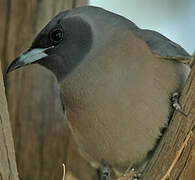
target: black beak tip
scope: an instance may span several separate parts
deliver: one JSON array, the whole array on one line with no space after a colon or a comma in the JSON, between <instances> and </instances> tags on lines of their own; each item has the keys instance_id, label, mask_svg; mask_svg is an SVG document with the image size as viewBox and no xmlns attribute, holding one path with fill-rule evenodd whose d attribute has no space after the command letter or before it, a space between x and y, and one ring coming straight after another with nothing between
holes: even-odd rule
<instances>
[{"instance_id":1,"label":"black beak tip","mask_svg":"<svg viewBox=\"0 0 195 180\"><path fill-rule=\"evenodd\" d=\"M6 73L7 75L8 73L13 71L21 66L18 62L18 59L20 58L16 58L8 67Z\"/></svg>"},{"instance_id":2,"label":"black beak tip","mask_svg":"<svg viewBox=\"0 0 195 180\"><path fill-rule=\"evenodd\" d=\"M12 71L13 71L11 67L11 65L9 65L7 69L6 74L7 74Z\"/></svg>"},{"instance_id":3,"label":"black beak tip","mask_svg":"<svg viewBox=\"0 0 195 180\"><path fill-rule=\"evenodd\" d=\"M15 69L12 67L12 62L8 67L6 73L7 74Z\"/></svg>"}]
</instances>

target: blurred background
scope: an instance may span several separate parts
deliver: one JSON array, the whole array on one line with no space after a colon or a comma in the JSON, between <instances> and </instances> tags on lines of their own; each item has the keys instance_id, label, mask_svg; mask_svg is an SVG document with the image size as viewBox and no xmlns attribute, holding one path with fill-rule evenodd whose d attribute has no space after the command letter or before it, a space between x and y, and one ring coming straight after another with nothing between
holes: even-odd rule
<instances>
[{"instance_id":1,"label":"blurred background","mask_svg":"<svg viewBox=\"0 0 195 180\"><path fill-rule=\"evenodd\" d=\"M18 168L20 179L25 180L57 180L62 178L62 163L65 163L67 168L67 180L73 180L75 176L86 180L97 179L96 172L81 158L71 137L65 120L59 96L59 89L55 77L49 71L38 65L27 66L14 72L9 74L5 81L10 117L13 133ZM29 47L34 36L46 25L48 21L60 11L88 4L101 7L127 17L140 27L155 30L161 33L182 46L191 54L195 51L195 25L194 21L195 17L195 0L124 0L120 1L116 0L109 0L105 1L101 0L28 0L0 0L0 58L4 75L7 66L16 56Z\"/></svg>"},{"instance_id":2,"label":"blurred background","mask_svg":"<svg viewBox=\"0 0 195 180\"><path fill-rule=\"evenodd\" d=\"M132 21L137 25L142 28L155 30L161 33L173 41L178 43L183 47L191 54L194 52L195 48L195 34L194 36L195 30L195 0L148 0L147 1L141 0L124 0L120 1L116 0L111 0L107 1L103 0L90 0L89 3L95 6L103 7L106 9L126 17Z\"/></svg>"}]
</instances>

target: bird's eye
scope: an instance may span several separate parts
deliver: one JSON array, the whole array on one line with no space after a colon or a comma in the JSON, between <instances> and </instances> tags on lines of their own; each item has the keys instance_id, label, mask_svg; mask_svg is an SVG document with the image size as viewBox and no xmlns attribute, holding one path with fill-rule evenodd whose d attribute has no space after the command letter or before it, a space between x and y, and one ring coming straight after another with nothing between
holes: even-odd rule
<instances>
[{"instance_id":1,"label":"bird's eye","mask_svg":"<svg viewBox=\"0 0 195 180\"><path fill-rule=\"evenodd\" d=\"M50 32L50 39L53 44L57 44L61 41L63 40L63 30L59 27L54 29Z\"/></svg>"}]
</instances>

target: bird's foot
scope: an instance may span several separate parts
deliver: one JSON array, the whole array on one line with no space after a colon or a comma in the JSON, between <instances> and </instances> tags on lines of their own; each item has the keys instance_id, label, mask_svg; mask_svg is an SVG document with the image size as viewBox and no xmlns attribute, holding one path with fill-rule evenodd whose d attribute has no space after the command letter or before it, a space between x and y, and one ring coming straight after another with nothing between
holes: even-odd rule
<instances>
[{"instance_id":1,"label":"bird's foot","mask_svg":"<svg viewBox=\"0 0 195 180\"><path fill-rule=\"evenodd\" d=\"M140 173L135 173L133 177L133 180L139 180L142 174Z\"/></svg>"},{"instance_id":2,"label":"bird's foot","mask_svg":"<svg viewBox=\"0 0 195 180\"><path fill-rule=\"evenodd\" d=\"M101 170L101 180L108 180L109 176L110 176L111 170L109 166L103 166Z\"/></svg>"},{"instance_id":3,"label":"bird's foot","mask_svg":"<svg viewBox=\"0 0 195 180\"><path fill-rule=\"evenodd\" d=\"M124 175L117 179L118 180L139 180L140 176L141 178L141 173L136 173L133 167L132 169L130 169L127 171L126 171Z\"/></svg>"},{"instance_id":4,"label":"bird's foot","mask_svg":"<svg viewBox=\"0 0 195 180\"><path fill-rule=\"evenodd\" d=\"M171 100L172 100L172 104L173 108L182 114L182 115L187 116L187 115L182 109L179 103L179 93L178 92L174 92L172 95Z\"/></svg>"}]
</instances>

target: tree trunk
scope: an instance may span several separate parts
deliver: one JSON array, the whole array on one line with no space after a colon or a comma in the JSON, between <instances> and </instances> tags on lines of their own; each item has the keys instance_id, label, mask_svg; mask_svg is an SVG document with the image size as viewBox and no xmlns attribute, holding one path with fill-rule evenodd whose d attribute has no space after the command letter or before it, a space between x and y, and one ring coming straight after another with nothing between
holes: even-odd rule
<instances>
[{"instance_id":1,"label":"tree trunk","mask_svg":"<svg viewBox=\"0 0 195 180\"><path fill-rule=\"evenodd\" d=\"M16 164L15 159L14 145L12 137L11 127L10 125L8 111L7 107L7 103L5 95L5 91L2 74L1 71L1 62L0 65L0 179L3 180L18 180L18 176Z\"/></svg>"},{"instance_id":2,"label":"tree trunk","mask_svg":"<svg viewBox=\"0 0 195 180\"><path fill-rule=\"evenodd\" d=\"M67 169L72 171L77 164L76 161L83 162L84 166L80 167L78 165L78 170L85 168L89 175L94 172L88 164L80 156L77 151L71 149L76 149L74 144L70 138L60 100L59 95L59 88L56 80L53 74L39 65L31 65L13 72L8 75L6 86L7 95L10 115L14 138L16 155L19 173L21 179L35 180L53 179L57 180L62 178L62 163L66 163ZM60 10L74 7L81 5L87 4L87 0L27 0L0 0L0 35L1 39L0 44L0 49L3 67L3 73L13 59L20 53L29 47L35 34L43 28L51 18L57 14ZM84 172L79 172L81 178ZM78 172L71 172L73 175L78 173ZM66 162L68 156L68 164Z\"/></svg>"},{"instance_id":3,"label":"tree trunk","mask_svg":"<svg viewBox=\"0 0 195 180\"><path fill-rule=\"evenodd\" d=\"M183 105L183 111L189 115L186 117L179 112L175 112L167 130L159 144L152 159L148 165L145 172L144 172L142 180L165 180L169 178L171 180L195 180L195 65L194 65L191 72L184 89L182 93L182 96L180 101Z\"/></svg>"}]
</instances>

